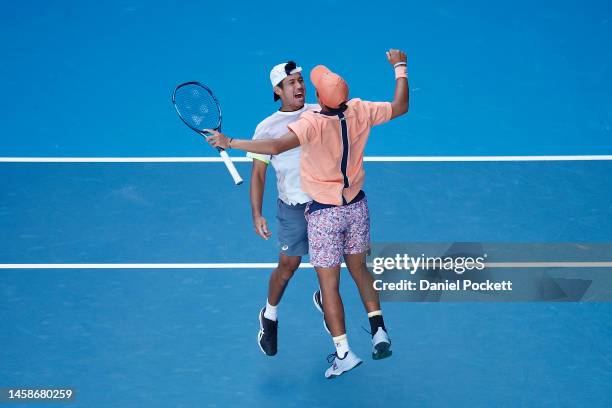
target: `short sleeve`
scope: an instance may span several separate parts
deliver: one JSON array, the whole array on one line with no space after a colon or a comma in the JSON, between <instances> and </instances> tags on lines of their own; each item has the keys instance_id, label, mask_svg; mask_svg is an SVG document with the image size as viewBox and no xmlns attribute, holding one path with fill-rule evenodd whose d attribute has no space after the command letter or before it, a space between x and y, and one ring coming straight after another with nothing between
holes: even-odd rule
<instances>
[{"instance_id":1,"label":"short sleeve","mask_svg":"<svg viewBox=\"0 0 612 408\"><path fill-rule=\"evenodd\" d=\"M256 128L255 132L252 139L255 140L262 140L270 138L265 126L261 122ZM269 165L271 159L271 155L247 152L247 157L261 161Z\"/></svg>"},{"instance_id":2,"label":"short sleeve","mask_svg":"<svg viewBox=\"0 0 612 408\"><path fill-rule=\"evenodd\" d=\"M301 145L305 145L311 142L315 134L313 126L310 122L306 116L308 112L303 114L302 114L300 118L296 121L288 125L289 130L296 134L298 138Z\"/></svg>"},{"instance_id":3,"label":"short sleeve","mask_svg":"<svg viewBox=\"0 0 612 408\"><path fill-rule=\"evenodd\" d=\"M381 124L388 122L391 118L392 114L392 107L391 103L387 102L368 102L364 101L369 117L370 121L373 126Z\"/></svg>"}]
</instances>

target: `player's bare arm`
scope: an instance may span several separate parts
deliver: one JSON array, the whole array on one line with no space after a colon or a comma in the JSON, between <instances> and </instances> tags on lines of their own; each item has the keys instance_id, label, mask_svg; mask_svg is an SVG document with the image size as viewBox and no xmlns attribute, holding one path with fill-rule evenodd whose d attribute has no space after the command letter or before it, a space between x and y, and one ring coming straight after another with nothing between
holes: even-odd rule
<instances>
[{"instance_id":1,"label":"player's bare arm","mask_svg":"<svg viewBox=\"0 0 612 408\"><path fill-rule=\"evenodd\" d=\"M294 132L290 131L284 135L277 139L257 140L234 139L214 130L206 129L205 131L211 134L206 140L210 144L215 147L220 147L224 149L232 148L250 152L263 154L276 155L294 148L298 147L300 144L298 137Z\"/></svg>"},{"instance_id":2,"label":"player's bare arm","mask_svg":"<svg viewBox=\"0 0 612 408\"><path fill-rule=\"evenodd\" d=\"M407 76L407 57L405 52L397 49L392 49L386 52L389 63L394 67L396 76L396 82L394 98L391 103L392 107L392 119L405 114L409 108L409 92Z\"/></svg>"},{"instance_id":3,"label":"player's bare arm","mask_svg":"<svg viewBox=\"0 0 612 408\"><path fill-rule=\"evenodd\" d=\"M253 222L256 234L267 240L272 234L269 230L267 220L263 217L262 212L263 195L265 187L265 183L266 173L268 165L260 160L254 159L253 162L250 186L250 198Z\"/></svg>"}]
</instances>

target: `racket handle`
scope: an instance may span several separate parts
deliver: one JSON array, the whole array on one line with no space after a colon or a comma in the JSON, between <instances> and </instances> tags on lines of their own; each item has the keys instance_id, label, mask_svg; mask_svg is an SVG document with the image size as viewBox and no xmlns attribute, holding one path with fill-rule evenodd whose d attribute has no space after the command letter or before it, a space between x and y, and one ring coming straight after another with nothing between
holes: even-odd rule
<instances>
[{"instance_id":1,"label":"racket handle","mask_svg":"<svg viewBox=\"0 0 612 408\"><path fill-rule=\"evenodd\" d=\"M242 184L243 180L239 174L236 168L225 150L219 150L219 153L228 170L232 177L236 185L238 185Z\"/></svg>"}]
</instances>

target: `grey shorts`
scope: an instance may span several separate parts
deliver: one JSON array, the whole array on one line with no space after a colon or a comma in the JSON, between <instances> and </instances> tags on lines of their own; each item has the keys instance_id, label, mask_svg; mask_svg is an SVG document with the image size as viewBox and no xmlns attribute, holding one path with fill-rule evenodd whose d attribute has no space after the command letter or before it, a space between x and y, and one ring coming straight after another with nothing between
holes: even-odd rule
<instances>
[{"instance_id":1,"label":"grey shorts","mask_svg":"<svg viewBox=\"0 0 612 408\"><path fill-rule=\"evenodd\" d=\"M288 205L278 198L277 207L278 233L278 240L281 254L288 256L302 256L308 254L308 246L307 223L305 215L306 204Z\"/></svg>"}]
</instances>

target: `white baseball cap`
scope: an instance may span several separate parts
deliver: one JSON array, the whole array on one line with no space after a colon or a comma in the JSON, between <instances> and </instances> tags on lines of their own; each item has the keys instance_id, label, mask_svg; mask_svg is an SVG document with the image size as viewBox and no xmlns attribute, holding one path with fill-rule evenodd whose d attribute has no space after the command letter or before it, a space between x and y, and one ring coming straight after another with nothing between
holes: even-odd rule
<instances>
[{"instance_id":1,"label":"white baseball cap","mask_svg":"<svg viewBox=\"0 0 612 408\"><path fill-rule=\"evenodd\" d=\"M296 66L296 63L292 61L287 62L275 65L270 72L270 80L273 88L281 82L289 75L298 73L302 71L302 67ZM274 101L278 100L280 98L274 93Z\"/></svg>"}]
</instances>

